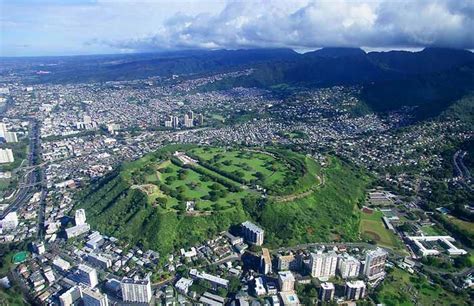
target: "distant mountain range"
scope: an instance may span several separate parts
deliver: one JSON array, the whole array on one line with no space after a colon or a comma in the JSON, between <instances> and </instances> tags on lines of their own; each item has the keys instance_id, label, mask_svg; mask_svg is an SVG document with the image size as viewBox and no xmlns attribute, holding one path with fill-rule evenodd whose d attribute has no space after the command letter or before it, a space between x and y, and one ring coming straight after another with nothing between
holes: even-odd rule
<instances>
[{"instance_id":1,"label":"distant mountain range","mask_svg":"<svg viewBox=\"0 0 474 306\"><path fill-rule=\"evenodd\" d=\"M95 81L124 80L178 74L196 75L254 67L255 72L250 76L218 82L212 85L211 89L222 89L234 86L246 86L269 87L280 84L309 87L324 87L338 85L362 85L362 98L374 111L383 111L398 108L402 106L419 106L420 113L429 116L434 115L445 109L454 101L474 90L474 54L466 50L427 48L418 52L396 51L367 53L360 48L325 48L301 54L289 49L218 50L214 51L196 50L151 54L143 54L47 58L48 62L60 64L46 66L50 74L44 74L35 77L34 82L51 82L55 83ZM39 57L36 62L43 64L36 69L47 70ZM35 69L35 60L31 59L28 69Z\"/></svg>"}]
</instances>

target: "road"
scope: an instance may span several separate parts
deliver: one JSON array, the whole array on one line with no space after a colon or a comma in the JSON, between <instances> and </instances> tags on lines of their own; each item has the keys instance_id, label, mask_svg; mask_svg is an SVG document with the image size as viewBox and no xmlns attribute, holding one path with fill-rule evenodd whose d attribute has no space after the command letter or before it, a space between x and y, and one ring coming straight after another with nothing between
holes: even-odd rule
<instances>
[{"instance_id":1,"label":"road","mask_svg":"<svg viewBox=\"0 0 474 306\"><path fill-rule=\"evenodd\" d=\"M8 213L16 211L29 201L33 194L37 189L36 184L40 181L39 179L37 170L33 169L27 171L25 175L20 179L18 192L17 192L15 197L12 201L10 205L3 211L0 217L2 218ZM31 119L30 123L29 136L29 146L28 163L28 167L35 166L37 162L36 156L37 156L40 146L39 129L37 121Z\"/></svg>"},{"instance_id":2,"label":"road","mask_svg":"<svg viewBox=\"0 0 474 306\"><path fill-rule=\"evenodd\" d=\"M455 175L461 178L461 183L467 188L472 191L474 191L474 189L470 184L470 182L472 178L469 169L465 166L464 161L464 157L466 156L467 152L461 150L457 150L459 151L456 151L453 157L453 163Z\"/></svg>"}]
</instances>

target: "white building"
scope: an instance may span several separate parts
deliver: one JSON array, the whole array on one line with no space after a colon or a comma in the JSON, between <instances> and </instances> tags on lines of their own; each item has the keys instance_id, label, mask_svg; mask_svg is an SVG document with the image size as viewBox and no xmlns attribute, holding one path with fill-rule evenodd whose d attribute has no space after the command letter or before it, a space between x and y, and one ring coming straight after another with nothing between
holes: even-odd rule
<instances>
[{"instance_id":1,"label":"white building","mask_svg":"<svg viewBox=\"0 0 474 306\"><path fill-rule=\"evenodd\" d=\"M82 297L82 294L80 289L78 286L74 286L59 296L60 305L63 306L68 306L72 305Z\"/></svg>"},{"instance_id":2,"label":"white building","mask_svg":"<svg viewBox=\"0 0 474 306\"><path fill-rule=\"evenodd\" d=\"M259 277L255 279L255 287L254 289L257 296L267 295L267 292L264 285L263 280L261 277Z\"/></svg>"},{"instance_id":3,"label":"white building","mask_svg":"<svg viewBox=\"0 0 474 306\"><path fill-rule=\"evenodd\" d=\"M112 261L111 259L99 254L92 253L87 256L87 261L92 265L100 268L104 270L110 268L112 265Z\"/></svg>"},{"instance_id":4,"label":"white building","mask_svg":"<svg viewBox=\"0 0 474 306\"><path fill-rule=\"evenodd\" d=\"M294 289L295 278L294 277L291 271L281 271L279 272L278 273L278 280L280 288L280 290L284 292L293 291Z\"/></svg>"},{"instance_id":5,"label":"white building","mask_svg":"<svg viewBox=\"0 0 474 306\"><path fill-rule=\"evenodd\" d=\"M98 283L98 278L96 269L93 268L89 266L83 264L79 264L77 269L74 274L74 278L79 282L88 286L93 289Z\"/></svg>"},{"instance_id":6,"label":"white building","mask_svg":"<svg viewBox=\"0 0 474 306\"><path fill-rule=\"evenodd\" d=\"M190 275L195 278L202 279L208 281L212 284L214 288L220 287L227 288L229 283L230 282L226 279L203 272L201 272L195 269L191 269L190 271Z\"/></svg>"},{"instance_id":7,"label":"white building","mask_svg":"<svg viewBox=\"0 0 474 306\"><path fill-rule=\"evenodd\" d=\"M458 248L452 243L456 240L450 236L411 236L407 238L415 245L416 249L420 252L422 256L426 256L439 255L440 251L436 249L432 248L427 248L422 242L438 242L442 244L449 255L464 255L468 253L463 249Z\"/></svg>"},{"instance_id":8,"label":"white building","mask_svg":"<svg viewBox=\"0 0 474 306\"><path fill-rule=\"evenodd\" d=\"M13 152L11 149L7 148L5 149L0 149L0 164L5 163L10 163L14 162L14 159Z\"/></svg>"},{"instance_id":9,"label":"white building","mask_svg":"<svg viewBox=\"0 0 474 306\"><path fill-rule=\"evenodd\" d=\"M248 221L246 221L242 223L242 231L245 241L249 243L254 244L259 246L263 244L264 238L264 230L256 225Z\"/></svg>"},{"instance_id":10,"label":"white building","mask_svg":"<svg viewBox=\"0 0 474 306\"><path fill-rule=\"evenodd\" d=\"M359 260L353 257L346 254L343 256L339 257L338 264L338 271L340 275L343 279L354 278L358 277L360 270L361 264Z\"/></svg>"},{"instance_id":11,"label":"white building","mask_svg":"<svg viewBox=\"0 0 474 306\"><path fill-rule=\"evenodd\" d=\"M75 211L75 225L77 226L82 225L86 223L86 214L84 209L79 209Z\"/></svg>"},{"instance_id":12,"label":"white building","mask_svg":"<svg viewBox=\"0 0 474 306\"><path fill-rule=\"evenodd\" d=\"M18 142L17 136L15 132L9 132L7 128L5 123L1 122L0 123L0 138L4 138L7 143L15 142Z\"/></svg>"},{"instance_id":13,"label":"white building","mask_svg":"<svg viewBox=\"0 0 474 306\"><path fill-rule=\"evenodd\" d=\"M192 247L188 250L183 249L185 248L181 248L180 251L181 255L187 258L191 258L197 255L197 252L195 248L196 247Z\"/></svg>"},{"instance_id":14,"label":"white building","mask_svg":"<svg viewBox=\"0 0 474 306\"><path fill-rule=\"evenodd\" d=\"M66 261L58 256L53 261L53 266L59 270L64 272L69 270L71 267L70 263Z\"/></svg>"},{"instance_id":15,"label":"white building","mask_svg":"<svg viewBox=\"0 0 474 306\"><path fill-rule=\"evenodd\" d=\"M18 226L19 222L17 213L15 212L9 212L0 222L0 228L3 230L10 230L14 229Z\"/></svg>"},{"instance_id":16,"label":"white building","mask_svg":"<svg viewBox=\"0 0 474 306\"><path fill-rule=\"evenodd\" d=\"M175 287L178 291L184 294L187 294L189 289L193 283L193 281L194 280L183 277L176 282Z\"/></svg>"},{"instance_id":17,"label":"white building","mask_svg":"<svg viewBox=\"0 0 474 306\"><path fill-rule=\"evenodd\" d=\"M366 286L364 282L360 280L355 281L351 282L346 282L345 292L345 296L346 300L357 300L362 299L365 297L366 291Z\"/></svg>"},{"instance_id":18,"label":"white building","mask_svg":"<svg viewBox=\"0 0 474 306\"><path fill-rule=\"evenodd\" d=\"M311 276L322 279L327 279L331 277L335 276L337 265L337 261L338 259L336 253L332 251L327 253L312 253L311 256L310 267L311 265Z\"/></svg>"},{"instance_id":19,"label":"white building","mask_svg":"<svg viewBox=\"0 0 474 306\"><path fill-rule=\"evenodd\" d=\"M369 280L373 280L385 276L385 267L387 256L388 255L386 251L380 248L375 249L377 250L372 250L367 253L366 256L364 268L364 274Z\"/></svg>"},{"instance_id":20,"label":"white building","mask_svg":"<svg viewBox=\"0 0 474 306\"><path fill-rule=\"evenodd\" d=\"M126 302L145 303L149 303L152 298L151 282L148 276L147 278L143 279L132 279L126 278L122 279L121 286L123 300Z\"/></svg>"},{"instance_id":21,"label":"white building","mask_svg":"<svg viewBox=\"0 0 474 306\"><path fill-rule=\"evenodd\" d=\"M272 272L272 265L271 256L268 249L266 248L262 248L262 254L260 260L260 269L263 274L268 274Z\"/></svg>"},{"instance_id":22,"label":"white building","mask_svg":"<svg viewBox=\"0 0 474 306\"><path fill-rule=\"evenodd\" d=\"M321 286L319 294L319 299L324 302L331 301L334 299L335 287L333 283L327 282L325 282L321 284Z\"/></svg>"},{"instance_id":23,"label":"white building","mask_svg":"<svg viewBox=\"0 0 474 306\"><path fill-rule=\"evenodd\" d=\"M34 252L39 255L40 255L44 254L46 250L43 242L33 242L32 245L33 252Z\"/></svg>"},{"instance_id":24,"label":"white building","mask_svg":"<svg viewBox=\"0 0 474 306\"><path fill-rule=\"evenodd\" d=\"M66 233L67 239L73 238L88 232L90 229L90 225L86 223L85 224L79 225L74 226L66 229Z\"/></svg>"},{"instance_id":25,"label":"white building","mask_svg":"<svg viewBox=\"0 0 474 306\"><path fill-rule=\"evenodd\" d=\"M85 306L108 306L108 299L106 294L102 294L100 291L91 289L86 287L82 288L81 289L82 294L82 298L84 305Z\"/></svg>"},{"instance_id":26,"label":"white building","mask_svg":"<svg viewBox=\"0 0 474 306\"><path fill-rule=\"evenodd\" d=\"M184 117L184 126L189 128L193 127L194 119L187 114L185 114Z\"/></svg>"}]
</instances>

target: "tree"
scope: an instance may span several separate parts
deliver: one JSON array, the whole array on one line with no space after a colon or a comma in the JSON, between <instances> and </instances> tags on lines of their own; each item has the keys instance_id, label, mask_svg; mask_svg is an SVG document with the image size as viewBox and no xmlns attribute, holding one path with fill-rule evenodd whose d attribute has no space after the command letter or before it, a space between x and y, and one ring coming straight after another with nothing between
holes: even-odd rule
<instances>
[{"instance_id":1,"label":"tree","mask_svg":"<svg viewBox=\"0 0 474 306\"><path fill-rule=\"evenodd\" d=\"M229 287L229 293L237 293L240 288L240 281L237 277L233 276L229 278L229 284L228 289Z\"/></svg>"}]
</instances>

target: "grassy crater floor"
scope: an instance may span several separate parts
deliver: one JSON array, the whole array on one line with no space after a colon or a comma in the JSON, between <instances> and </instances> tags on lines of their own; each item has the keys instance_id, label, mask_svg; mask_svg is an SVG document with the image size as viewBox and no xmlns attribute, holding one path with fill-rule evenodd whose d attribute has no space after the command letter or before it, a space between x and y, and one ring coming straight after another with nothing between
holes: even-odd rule
<instances>
[{"instance_id":1,"label":"grassy crater floor","mask_svg":"<svg viewBox=\"0 0 474 306\"><path fill-rule=\"evenodd\" d=\"M86 209L89 222L100 231L166 254L176 248L190 246L207 239L219 232L249 219L260 223L266 231L266 240L269 245L277 246L307 242L338 240L358 240L359 217L355 204L364 197L364 191L369 179L364 173L335 158L331 158L324 169L310 157L279 148L254 149L240 148L203 147L189 145L172 145L163 148L136 161L122 165L119 169L82 191L79 197L77 207ZM186 164L173 154L178 150L196 162Z\"/></svg>"}]
</instances>

